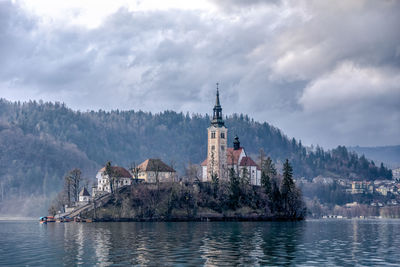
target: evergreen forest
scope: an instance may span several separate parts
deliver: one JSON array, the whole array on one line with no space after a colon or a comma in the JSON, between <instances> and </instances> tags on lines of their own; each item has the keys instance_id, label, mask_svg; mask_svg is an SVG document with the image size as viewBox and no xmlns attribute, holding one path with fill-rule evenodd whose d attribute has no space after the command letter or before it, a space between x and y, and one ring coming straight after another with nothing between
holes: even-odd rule
<instances>
[{"instance_id":1,"label":"evergreen forest","mask_svg":"<svg viewBox=\"0 0 400 267\"><path fill-rule=\"evenodd\" d=\"M96 171L108 161L112 161L113 165L118 165L127 168L133 163L137 164L148 158L159 158L177 170L182 176L187 165L200 164L206 156L207 140L207 128L210 123L210 115L188 114L167 111L156 113L130 110L126 111L76 111L69 108L64 104L38 101L20 102L11 102L0 98L0 202L9 199L54 194L62 188L65 174L72 169L79 168L88 180L94 180ZM349 178L357 180L392 179L392 171L380 163L376 163L341 146L327 151L318 146L312 148L303 146L300 140L288 137L280 130L266 122L258 122L243 114L234 114L225 117L225 124L228 128L228 142L232 143L234 135L238 135L242 145L250 156L257 159L261 149L281 169L286 158L292 163L295 177L303 177L310 179L319 175Z\"/></svg>"}]
</instances>

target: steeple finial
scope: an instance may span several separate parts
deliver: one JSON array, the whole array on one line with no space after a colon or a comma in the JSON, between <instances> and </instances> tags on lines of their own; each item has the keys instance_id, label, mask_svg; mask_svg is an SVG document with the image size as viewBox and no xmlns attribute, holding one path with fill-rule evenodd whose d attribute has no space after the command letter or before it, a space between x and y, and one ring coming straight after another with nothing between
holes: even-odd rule
<instances>
[{"instance_id":1,"label":"steeple finial","mask_svg":"<svg viewBox=\"0 0 400 267\"><path fill-rule=\"evenodd\" d=\"M217 91L216 94L216 102L215 106L220 106L219 93L219 84L217 81L216 86Z\"/></svg>"},{"instance_id":2,"label":"steeple finial","mask_svg":"<svg viewBox=\"0 0 400 267\"><path fill-rule=\"evenodd\" d=\"M220 127L225 125L224 124L222 116L222 108L220 104L219 95L219 84L217 81L216 86L217 91L216 94L216 100L215 105L213 111L213 116L212 125Z\"/></svg>"}]
</instances>

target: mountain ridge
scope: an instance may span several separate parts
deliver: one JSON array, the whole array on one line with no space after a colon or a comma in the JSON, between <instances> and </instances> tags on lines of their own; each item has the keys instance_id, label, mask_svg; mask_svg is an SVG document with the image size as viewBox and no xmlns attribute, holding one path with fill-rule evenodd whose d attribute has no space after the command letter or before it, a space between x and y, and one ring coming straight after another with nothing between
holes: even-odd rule
<instances>
[{"instance_id":1,"label":"mountain ridge","mask_svg":"<svg viewBox=\"0 0 400 267\"><path fill-rule=\"evenodd\" d=\"M150 112L136 111L75 111L60 103L30 101L26 102L12 102L0 98L0 172L1 200L32 195L48 195L61 189L64 175L72 168L81 168L86 179L93 180L97 169L110 160L116 165L127 167L133 162L137 164L148 158L160 158L184 174L185 167L191 163L200 164L206 156L207 140L207 131L211 118L207 115L177 113L173 111L166 111L154 114ZM318 175L324 175L371 180L381 178L391 178L391 172L383 166L379 167L364 157L350 152L343 146L327 151L317 145L314 151L309 151L295 138L290 139L282 131L266 122L258 122L243 114L234 114L224 117L228 130L228 144L232 143L234 135L238 135L242 144L250 155L258 157L260 148L277 163L282 162L287 158L292 162L295 177L305 177L309 179Z\"/></svg>"},{"instance_id":2,"label":"mountain ridge","mask_svg":"<svg viewBox=\"0 0 400 267\"><path fill-rule=\"evenodd\" d=\"M359 154L361 155L363 154L367 157L377 162L382 162L384 163L391 168L395 169L396 168L400 168L400 145L393 145L389 146L374 146L370 147L358 146L353 146L349 147L349 151L354 151Z\"/></svg>"}]
</instances>

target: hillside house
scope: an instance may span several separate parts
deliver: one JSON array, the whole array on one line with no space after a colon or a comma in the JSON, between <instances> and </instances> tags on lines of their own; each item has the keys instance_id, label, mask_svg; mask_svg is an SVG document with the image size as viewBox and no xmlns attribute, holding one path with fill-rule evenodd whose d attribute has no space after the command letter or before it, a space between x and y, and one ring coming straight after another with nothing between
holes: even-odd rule
<instances>
[{"instance_id":1,"label":"hillside house","mask_svg":"<svg viewBox=\"0 0 400 267\"><path fill-rule=\"evenodd\" d=\"M173 168L169 166L159 159L147 159L137 167L139 168L138 178L145 181L145 182L152 183L156 183L157 181L162 182L171 182L175 181L176 173L176 172Z\"/></svg>"},{"instance_id":2,"label":"hillside house","mask_svg":"<svg viewBox=\"0 0 400 267\"><path fill-rule=\"evenodd\" d=\"M115 179L116 185L115 183L116 188L118 188L127 185L131 185L132 181L132 176L130 172L124 168L123 167L115 166L111 166L113 177L111 177ZM111 192L110 183L110 178L105 172L106 168L104 167L98 171L96 176L97 180L97 187L96 194L100 192Z\"/></svg>"}]
</instances>

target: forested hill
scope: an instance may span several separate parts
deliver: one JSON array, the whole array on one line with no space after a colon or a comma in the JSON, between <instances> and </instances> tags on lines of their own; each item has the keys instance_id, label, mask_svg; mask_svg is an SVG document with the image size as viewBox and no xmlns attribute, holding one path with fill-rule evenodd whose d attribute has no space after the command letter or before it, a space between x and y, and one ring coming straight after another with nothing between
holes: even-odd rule
<instances>
[{"instance_id":1,"label":"forested hill","mask_svg":"<svg viewBox=\"0 0 400 267\"><path fill-rule=\"evenodd\" d=\"M383 162L392 168L399 168L400 166L400 145L396 145L398 146L391 146L369 147L362 147L358 146L349 148L349 151L353 151L359 154L363 154L367 157L375 161L376 162Z\"/></svg>"},{"instance_id":2,"label":"forested hill","mask_svg":"<svg viewBox=\"0 0 400 267\"><path fill-rule=\"evenodd\" d=\"M94 111L84 112L74 111L59 103L27 102L11 102L0 99L0 191L2 199L10 195L43 194L60 189L64 174L69 170L76 167L81 168L86 177L90 176L94 177L96 169L110 159L114 164L127 167L133 162L139 163L149 157L159 157L180 171L189 163L199 163L205 158L207 145L206 130L210 123L210 116L184 114L168 111L157 114L139 111ZM319 147L310 152L298 141L287 137L278 129L266 123L256 122L245 115L232 115L225 118L228 129L228 142L231 143L235 134L239 135L242 146L256 159L261 148L278 164L288 157L293 164L296 176L313 177L320 174L326 174L332 176L351 176L357 179L391 178L391 171L353 153L348 152L344 146L327 152Z\"/></svg>"}]
</instances>

